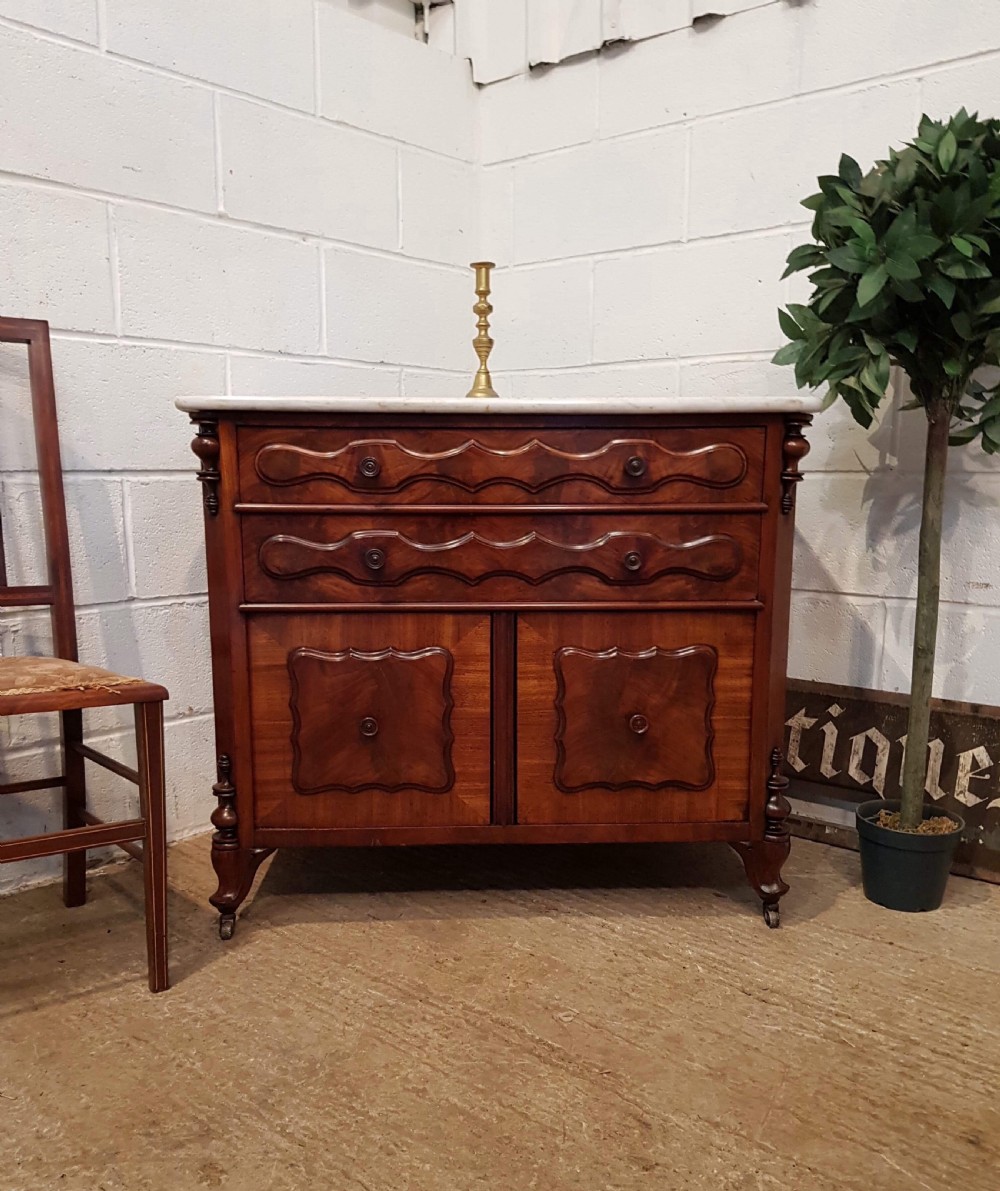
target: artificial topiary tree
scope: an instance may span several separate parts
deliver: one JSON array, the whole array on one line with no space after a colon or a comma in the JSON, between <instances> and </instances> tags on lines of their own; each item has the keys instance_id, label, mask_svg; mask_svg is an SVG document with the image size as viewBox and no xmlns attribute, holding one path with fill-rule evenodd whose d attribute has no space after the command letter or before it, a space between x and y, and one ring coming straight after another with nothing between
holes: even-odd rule
<instances>
[{"instance_id":1,"label":"artificial topiary tree","mask_svg":"<svg viewBox=\"0 0 1000 1191\"><path fill-rule=\"evenodd\" d=\"M922 408L928 420L918 559L918 583L906 752L902 778L900 828L913 831L921 824L938 617L943 494L949 445L968 445L978 440L988 454L1000 450L1000 384L984 385L975 375L986 365L1000 365L1000 120L981 120L963 109L947 122L922 118L916 139L863 174L857 162L844 155L837 174L819 178L820 191L802 202L813 213L812 242L793 249L784 276L807 269L814 287L810 302L779 311L780 326L790 341L773 357L776 364L794 364L798 387L829 386L829 403L842 397L859 423L868 428L888 388L891 364L898 364L908 376L914 400L908 408Z\"/></svg>"}]
</instances>

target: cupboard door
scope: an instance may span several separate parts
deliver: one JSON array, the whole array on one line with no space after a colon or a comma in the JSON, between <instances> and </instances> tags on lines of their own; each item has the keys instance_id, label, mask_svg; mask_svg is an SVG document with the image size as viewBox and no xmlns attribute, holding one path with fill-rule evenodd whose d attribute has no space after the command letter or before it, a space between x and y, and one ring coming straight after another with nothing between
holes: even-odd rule
<instances>
[{"instance_id":1,"label":"cupboard door","mask_svg":"<svg viewBox=\"0 0 1000 1191\"><path fill-rule=\"evenodd\" d=\"M488 615L458 616L322 613L254 616L249 625L256 824L264 827L353 827L482 825L490 822L490 628Z\"/></svg>"},{"instance_id":2,"label":"cupboard door","mask_svg":"<svg viewBox=\"0 0 1000 1191\"><path fill-rule=\"evenodd\" d=\"M666 822L744 820L748 817L753 613L647 613L527 614L518 621L518 822L526 823Z\"/></svg>"}]
</instances>

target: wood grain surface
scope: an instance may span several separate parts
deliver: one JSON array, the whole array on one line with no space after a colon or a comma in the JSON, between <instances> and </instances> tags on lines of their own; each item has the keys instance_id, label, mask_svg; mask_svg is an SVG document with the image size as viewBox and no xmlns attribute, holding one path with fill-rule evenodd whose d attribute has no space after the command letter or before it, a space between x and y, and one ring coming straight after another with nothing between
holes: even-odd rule
<instances>
[{"instance_id":1,"label":"wood grain surface","mask_svg":"<svg viewBox=\"0 0 1000 1191\"><path fill-rule=\"evenodd\" d=\"M374 603L420 600L483 603L528 597L532 600L685 599L747 600L756 597L760 515L664 515L592 516L584 514L443 516L395 514L352 518L316 515L246 516L242 523L247 597L250 602L302 602L370 599Z\"/></svg>"},{"instance_id":2,"label":"wood grain surface","mask_svg":"<svg viewBox=\"0 0 1000 1191\"><path fill-rule=\"evenodd\" d=\"M490 623L488 615L399 615L382 614L254 616L249 630L255 820L258 825L288 827L489 824L490 816ZM362 720L375 719L376 733L364 736Z\"/></svg>"},{"instance_id":3,"label":"wood grain surface","mask_svg":"<svg viewBox=\"0 0 1000 1191\"><path fill-rule=\"evenodd\" d=\"M749 801L751 663L755 617L743 613L591 614L526 614L520 618L518 642L518 822L553 823L717 821L746 819ZM566 649L598 655L587 671L571 664L567 677ZM638 736L628 724L637 713L648 719L649 729ZM671 666L670 653L697 650Z\"/></svg>"},{"instance_id":4,"label":"wood grain surface","mask_svg":"<svg viewBox=\"0 0 1000 1191\"><path fill-rule=\"evenodd\" d=\"M391 497L394 504L503 502L508 503L572 503L608 499L626 500L629 505L691 501L743 502L760 498L763 428L684 428L617 432L561 428L554 433L527 429L435 429L370 431L284 428L242 428L240 486L243 501L294 503L367 504Z\"/></svg>"}]
</instances>

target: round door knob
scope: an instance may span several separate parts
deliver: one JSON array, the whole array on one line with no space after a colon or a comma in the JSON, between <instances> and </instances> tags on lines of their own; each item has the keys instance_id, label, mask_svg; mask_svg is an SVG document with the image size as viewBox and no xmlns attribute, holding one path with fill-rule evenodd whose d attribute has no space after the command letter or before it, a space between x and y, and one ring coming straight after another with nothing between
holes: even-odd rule
<instances>
[{"instance_id":1,"label":"round door knob","mask_svg":"<svg viewBox=\"0 0 1000 1191\"><path fill-rule=\"evenodd\" d=\"M647 732L649 727L649 721L643 714L632 714L628 721L628 725L631 731L638 735L641 735Z\"/></svg>"},{"instance_id":2,"label":"round door knob","mask_svg":"<svg viewBox=\"0 0 1000 1191\"><path fill-rule=\"evenodd\" d=\"M381 466L379 462L376 458L370 456L362 459L359 465L359 469L363 477L370 479L376 478L380 474Z\"/></svg>"},{"instance_id":3,"label":"round door knob","mask_svg":"<svg viewBox=\"0 0 1000 1191\"><path fill-rule=\"evenodd\" d=\"M373 717L365 717L361 719L359 727L362 736L370 738L375 736L378 733L379 727L377 720Z\"/></svg>"},{"instance_id":4,"label":"round door knob","mask_svg":"<svg viewBox=\"0 0 1000 1191\"><path fill-rule=\"evenodd\" d=\"M646 461L639 456L633 456L628 458L625 464L625 470L628 476L635 478L639 478L645 474L647 467Z\"/></svg>"},{"instance_id":5,"label":"round door knob","mask_svg":"<svg viewBox=\"0 0 1000 1191\"><path fill-rule=\"evenodd\" d=\"M371 570L379 570L384 566L385 558L385 554L381 549L375 548L370 548L364 552L363 558L365 566Z\"/></svg>"},{"instance_id":6,"label":"round door knob","mask_svg":"<svg viewBox=\"0 0 1000 1191\"><path fill-rule=\"evenodd\" d=\"M630 551L624 555L624 565L627 570L631 572L636 572L640 570L642 566L642 556L636 551Z\"/></svg>"}]
</instances>

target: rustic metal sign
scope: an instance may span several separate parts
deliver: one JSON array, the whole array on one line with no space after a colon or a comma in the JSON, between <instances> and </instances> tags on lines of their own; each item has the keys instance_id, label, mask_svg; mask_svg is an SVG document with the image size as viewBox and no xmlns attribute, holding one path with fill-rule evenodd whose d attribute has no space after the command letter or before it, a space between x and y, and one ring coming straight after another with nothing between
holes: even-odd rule
<instances>
[{"instance_id":1,"label":"rustic metal sign","mask_svg":"<svg viewBox=\"0 0 1000 1191\"><path fill-rule=\"evenodd\" d=\"M906 740L907 696L830 684L789 680L786 708L786 759L789 776L830 788L830 794L860 802L873 797L898 798ZM933 701L925 787L928 798L963 817L966 827L957 861L960 869L995 879L1000 875L1000 707L937 700Z\"/></svg>"}]
</instances>

